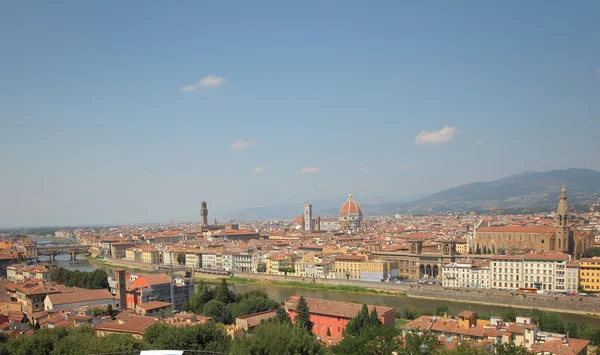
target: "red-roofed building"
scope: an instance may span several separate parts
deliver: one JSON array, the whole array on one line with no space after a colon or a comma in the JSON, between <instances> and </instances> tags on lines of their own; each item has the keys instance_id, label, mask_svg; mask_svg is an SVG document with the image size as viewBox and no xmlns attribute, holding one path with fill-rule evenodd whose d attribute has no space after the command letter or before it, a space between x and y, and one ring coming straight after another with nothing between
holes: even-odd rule
<instances>
[{"instance_id":1,"label":"red-roofed building","mask_svg":"<svg viewBox=\"0 0 600 355\"><path fill-rule=\"evenodd\" d=\"M306 298L310 314L310 319L314 324L313 329L313 333L318 336L322 337L326 336L328 330L332 337L342 334L349 321L357 316L360 312L362 308L362 304L319 299ZM395 327L395 308L379 306L368 305L369 313L376 309L382 323L386 326L391 327ZM298 296L293 296L285 300L285 307L291 319L294 321L297 315L296 309L299 298Z\"/></svg>"}]
</instances>

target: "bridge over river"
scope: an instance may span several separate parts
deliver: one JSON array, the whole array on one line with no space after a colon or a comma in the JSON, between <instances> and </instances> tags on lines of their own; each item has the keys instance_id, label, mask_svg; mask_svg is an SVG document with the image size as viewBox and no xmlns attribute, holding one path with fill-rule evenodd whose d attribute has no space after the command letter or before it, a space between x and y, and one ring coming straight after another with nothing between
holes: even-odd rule
<instances>
[{"instance_id":1,"label":"bridge over river","mask_svg":"<svg viewBox=\"0 0 600 355\"><path fill-rule=\"evenodd\" d=\"M49 255L52 263L56 255L63 254L71 254L71 260L76 260L76 255L90 253L90 246L82 245L74 243L55 245L48 245L49 243L43 246L37 246L35 253L36 258L40 255Z\"/></svg>"}]
</instances>

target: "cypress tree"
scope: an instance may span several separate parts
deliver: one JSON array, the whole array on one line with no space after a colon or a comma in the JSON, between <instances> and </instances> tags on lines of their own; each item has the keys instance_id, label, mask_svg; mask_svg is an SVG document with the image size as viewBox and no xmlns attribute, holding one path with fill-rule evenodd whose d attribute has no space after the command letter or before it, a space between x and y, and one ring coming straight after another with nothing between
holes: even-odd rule
<instances>
[{"instance_id":1,"label":"cypress tree","mask_svg":"<svg viewBox=\"0 0 600 355\"><path fill-rule=\"evenodd\" d=\"M313 323L310 319L310 311L307 303L304 297L301 296L297 304L296 309L297 315L295 319L295 322L299 327L308 331L312 331Z\"/></svg>"},{"instance_id":2,"label":"cypress tree","mask_svg":"<svg viewBox=\"0 0 600 355\"><path fill-rule=\"evenodd\" d=\"M375 326L381 325L381 323L376 309L374 306L373 310L370 315L370 325Z\"/></svg>"}]
</instances>

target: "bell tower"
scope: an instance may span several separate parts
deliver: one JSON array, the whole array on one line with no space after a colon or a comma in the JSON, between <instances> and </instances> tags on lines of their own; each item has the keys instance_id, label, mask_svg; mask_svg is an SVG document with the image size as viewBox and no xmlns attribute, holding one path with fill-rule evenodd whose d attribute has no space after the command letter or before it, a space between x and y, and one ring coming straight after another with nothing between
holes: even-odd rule
<instances>
[{"instance_id":1,"label":"bell tower","mask_svg":"<svg viewBox=\"0 0 600 355\"><path fill-rule=\"evenodd\" d=\"M201 204L200 214L201 216L201 223L202 227L204 227L208 225L207 219L208 215L207 203L204 201L202 201Z\"/></svg>"},{"instance_id":2,"label":"bell tower","mask_svg":"<svg viewBox=\"0 0 600 355\"><path fill-rule=\"evenodd\" d=\"M304 207L303 221L304 223L304 230L309 232L314 230L314 221L312 215L312 204L308 203L306 203Z\"/></svg>"},{"instance_id":3,"label":"bell tower","mask_svg":"<svg viewBox=\"0 0 600 355\"><path fill-rule=\"evenodd\" d=\"M555 246L555 250L563 252L565 251L569 251L569 224L568 207L566 189L564 183L563 184L560 197L555 219L555 223L556 231L555 236L556 240L554 244Z\"/></svg>"}]
</instances>

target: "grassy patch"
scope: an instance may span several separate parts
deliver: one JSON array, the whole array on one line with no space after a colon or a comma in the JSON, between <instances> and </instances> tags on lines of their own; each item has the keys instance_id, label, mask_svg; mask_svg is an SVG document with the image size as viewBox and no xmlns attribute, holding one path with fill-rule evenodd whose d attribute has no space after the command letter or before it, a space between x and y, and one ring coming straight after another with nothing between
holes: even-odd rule
<instances>
[{"instance_id":1,"label":"grassy patch","mask_svg":"<svg viewBox=\"0 0 600 355\"><path fill-rule=\"evenodd\" d=\"M405 292L397 293L377 290L358 286L340 285L331 285L311 283L307 283L292 281L275 281L268 284L273 285L291 287L296 287L308 289L313 289L351 293L367 293L371 294L394 295L402 297L406 296ZM235 283L258 284L262 283L261 281L235 277L227 278L228 281Z\"/></svg>"},{"instance_id":2,"label":"grassy patch","mask_svg":"<svg viewBox=\"0 0 600 355\"><path fill-rule=\"evenodd\" d=\"M395 326L398 330L399 329L404 325L410 322L409 320L397 318L396 320L395 318Z\"/></svg>"},{"instance_id":3,"label":"grassy patch","mask_svg":"<svg viewBox=\"0 0 600 355\"><path fill-rule=\"evenodd\" d=\"M97 266L99 266L111 268L117 268L124 269L129 271L140 272L144 270L137 268L125 266L122 266L110 263L103 259L97 258L98 257L87 256L86 259L91 263Z\"/></svg>"}]
</instances>

